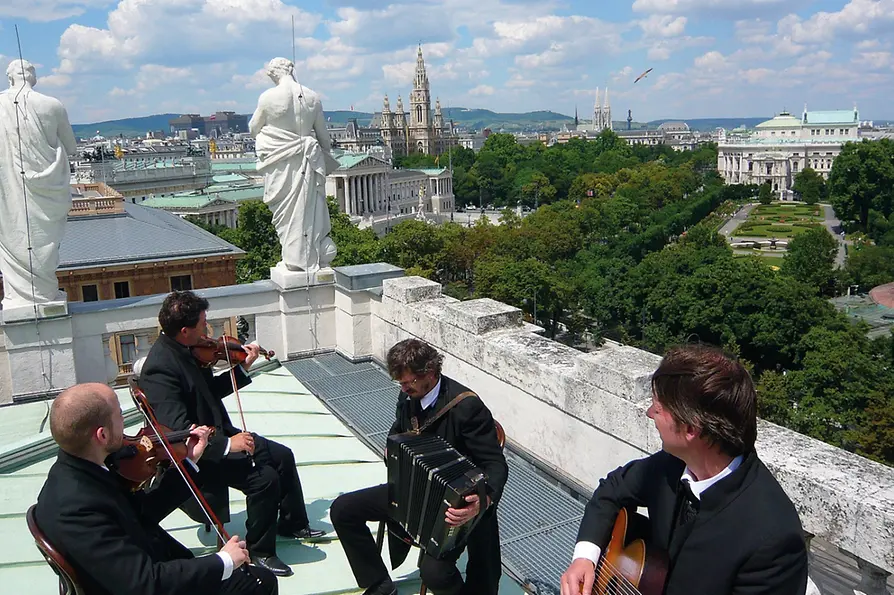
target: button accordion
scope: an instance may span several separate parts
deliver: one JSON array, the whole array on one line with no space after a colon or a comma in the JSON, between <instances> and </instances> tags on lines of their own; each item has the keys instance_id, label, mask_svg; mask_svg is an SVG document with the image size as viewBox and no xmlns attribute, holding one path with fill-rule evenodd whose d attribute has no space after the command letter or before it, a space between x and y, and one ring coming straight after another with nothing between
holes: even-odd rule
<instances>
[{"instance_id":1,"label":"button accordion","mask_svg":"<svg viewBox=\"0 0 894 595\"><path fill-rule=\"evenodd\" d=\"M441 437L430 434L403 433L389 436L387 442L387 458L388 486L391 520L398 525L429 555L438 558L463 545L483 513L486 501L485 474ZM465 504L465 497L477 492L482 502L481 511L476 518L459 527L449 526L445 519L447 508L462 508Z\"/></svg>"}]
</instances>

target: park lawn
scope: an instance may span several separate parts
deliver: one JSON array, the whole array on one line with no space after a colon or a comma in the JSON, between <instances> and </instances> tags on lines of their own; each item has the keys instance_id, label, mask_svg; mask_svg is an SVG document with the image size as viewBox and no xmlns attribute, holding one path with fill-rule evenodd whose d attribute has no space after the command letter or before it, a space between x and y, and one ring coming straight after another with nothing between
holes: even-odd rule
<instances>
[{"instance_id":1,"label":"park lawn","mask_svg":"<svg viewBox=\"0 0 894 595\"><path fill-rule=\"evenodd\" d=\"M764 264L769 267L772 266L781 267L784 257L780 256L768 256L761 254L754 250L751 254L736 254L735 258L755 258Z\"/></svg>"},{"instance_id":2,"label":"park lawn","mask_svg":"<svg viewBox=\"0 0 894 595\"><path fill-rule=\"evenodd\" d=\"M768 205L759 205L752 210L749 216L749 220L761 220L761 216L766 220L777 220L784 219L786 223L795 220L822 221L824 218L822 207L817 205L775 203Z\"/></svg>"},{"instance_id":3,"label":"park lawn","mask_svg":"<svg viewBox=\"0 0 894 595\"><path fill-rule=\"evenodd\" d=\"M735 230L733 234L736 237L751 237L789 239L796 235L814 227L819 227L819 224L806 224L802 222L797 222L801 225L781 224L765 221L753 221L749 219Z\"/></svg>"}]
</instances>

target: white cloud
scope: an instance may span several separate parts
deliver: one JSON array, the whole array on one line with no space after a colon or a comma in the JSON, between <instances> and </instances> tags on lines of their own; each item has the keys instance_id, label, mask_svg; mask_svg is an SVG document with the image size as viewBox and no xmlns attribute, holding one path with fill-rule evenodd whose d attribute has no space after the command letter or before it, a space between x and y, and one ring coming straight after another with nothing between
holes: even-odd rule
<instances>
[{"instance_id":1,"label":"white cloud","mask_svg":"<svg viewBox=\"0 0 894 595\"><path fill-rule=\"evenodd\" d=\"M50 87L52 88L65 87L71 84L71 77L63 74L49 74L51 75L39 76L38 79L38 83L42 88Z\"/></svg>"},{"instance_id":2,"label":"white cloud","mask_svg":"<svg viewBox=\"0 0 894 595\"><path fill-rule=\"evenodd\" d=\"M634 12L658 14L709 14L722 15L764 14L768 12L790 10L793 3L792 0L634 0L632 7ZM794 0L795 5L804 2L801 0Z\"/></svg>"},{"instance_id":3,"label":"white cloud","mask_svg":"<svg viewBox=\"0 0 894 595\"><path fill-rule=\"evenodd\" d=\"M495 88L489 85L480 85L468 91L468 95L473 96L489 96L495 94Z\"/></svg>"},{"instance_id":4,"label":"white cloud","mask_svg":"<svg viewBox=\"0 0 894 595\"><path fill-rule=\"evenodd\" d=\"M855 61L856 62L863 65L868 68L874 70L879 70L889 68L892 66L892 56L891 52L885 51L880 51L876 52L864 52L859 54Z\"/></svg>"},{"instance_id":5,"label":"white cloud","mask_svg":"<svg viewBox=\"0 0 894 595\"><path fill-rule=\"evenodd\" d=\"M796 15L791 15L780 21L779 28L787 32L795 42L821 44L828 43L839 37L865 36L874 31L894 30L894 0L851 0L838 12L817 12L806 20Z\"/></svg>"},{"instance_id":6,"label":"white cloud","mask_svg":"<svg viewBox=\"0 0 894 595\"><path fill-rule=\"evenodd\" d=\"M89 8L101 8L113 4L112 0L4 0L0 5L0 17L19 18L35 22L47 22L81 15Z\"/></svg>"},{"instance_id":7,"label":"white cloud","mask_svg":"<svg viewBox=\"0 0 894 595\"><path fill-rule=\"evenodd\" d=\"M670 15L663 15L653 14L649 18L642 20L636 22L643 31L644 35L648 36L671 37L675 37L683 34L687 23L687 18L683 16L674 17Z\"/></svg>"},{"instance_id":8,"label":"white cloud","mask_svg":"<svg viewBox=\"0 0 894 595\"><path fill-rule=\"evenodd\" d=\"M73 23L62 35L58 51L61 73L88 72L129 69L138 63L149 62L178 65L190 61L195 63L216 61L221 54L238 52L244 55L259 55L287 45L290 37L290 15L295 15L296 33L304 35L312 33L320 18L277 0L121 0L115 9L109 13L105 30Z\"/></svg>"},{"instance_id":9,"label":"white cloud","mask_svg":"<svg viewBox=\"0 0 894 595\"><path fill-rule=\"evenodd\" d=\"M721 53L715 50L698 57L694 60L694 64L697 68L707 70L719 70L727 66L727 60Z\"/></svg>"},{"instance_id":10,"label":"white cloud","mask_svg":"<svg viewBox=\"0 0 894 595\"><path fill-rule=\"evenodd\" d=\"M271 80L266 73L266 68L261 68L252 74L248 75L236 74L231 77L231 82L246 89L262 89L269 88L272 84Z\"/></svg>"}]
</instances>

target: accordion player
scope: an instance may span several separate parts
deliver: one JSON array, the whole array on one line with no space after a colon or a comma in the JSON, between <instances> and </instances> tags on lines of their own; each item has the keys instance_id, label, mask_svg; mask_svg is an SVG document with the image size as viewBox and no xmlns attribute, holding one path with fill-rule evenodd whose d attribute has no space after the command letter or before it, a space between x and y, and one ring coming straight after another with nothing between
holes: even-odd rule
<instances>
[{"instance_id":1,"label":"accordion player","mask_svg":"<svg viewBox=\"0 0 894 595\"><path fill-rule=\"evenodd\" d=\"M408 432L387 437L387 463L389 508L391 520L402 528L428 555L438 558L463 545L481 518L484 506L475 519L461 526L452 526L446 523L445 516L448 508L459 508L464 505L466 496L477 493L482 501L486 501L486 478L485 473L438 435Z\"/></svg>"}]
</instances>

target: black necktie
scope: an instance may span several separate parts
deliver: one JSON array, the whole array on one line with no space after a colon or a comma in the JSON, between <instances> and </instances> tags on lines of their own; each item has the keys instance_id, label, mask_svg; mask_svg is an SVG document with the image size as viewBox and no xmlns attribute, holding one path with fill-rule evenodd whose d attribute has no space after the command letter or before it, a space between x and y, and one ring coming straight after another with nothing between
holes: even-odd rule
<instances>
[{"instance_id":1,"label":"black necktie","mask_svg":"<svg viewBox=\"0 0 894 595\"><path fill-rule=\"evenodd\" d=\"M700 505L700 501L692 492L688 481L680 481L680 488L682 502L679 517L679 524L684 525L693 521L697 515Z\"/></svg>"}]
</instances>

